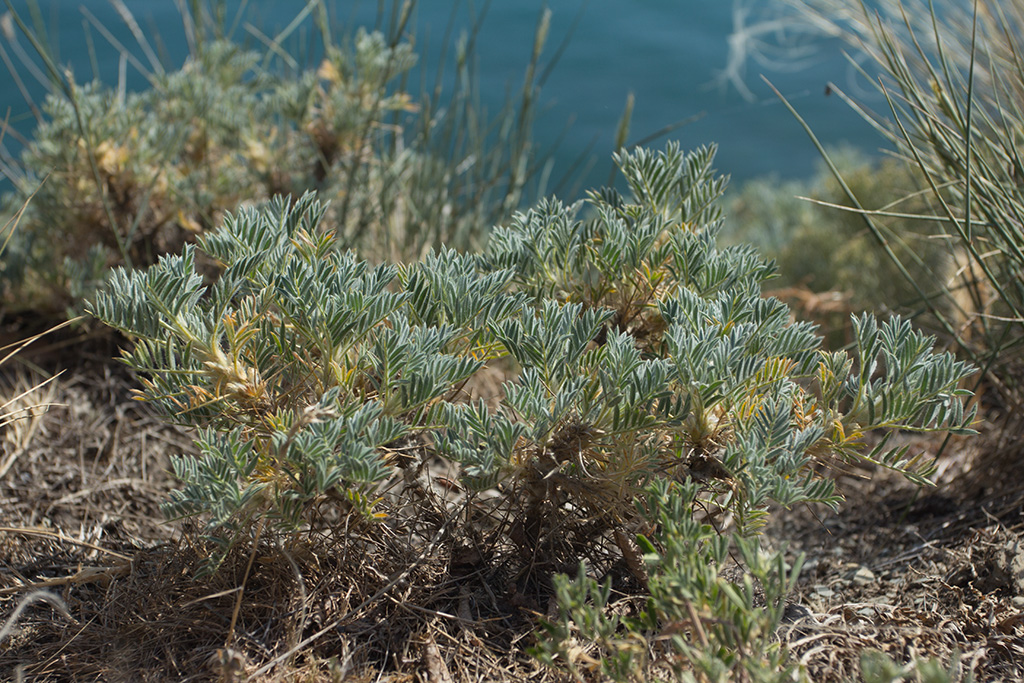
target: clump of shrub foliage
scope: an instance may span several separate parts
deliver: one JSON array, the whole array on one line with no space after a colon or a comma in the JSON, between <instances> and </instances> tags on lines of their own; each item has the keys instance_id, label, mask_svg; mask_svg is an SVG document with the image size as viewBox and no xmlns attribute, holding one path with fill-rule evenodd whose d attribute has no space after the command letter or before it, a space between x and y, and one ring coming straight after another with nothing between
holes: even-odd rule
<instances>
[{"instance_id":1,"label":"clump of shrub foliage","mask_svg":"<svg viewBox=\"0 0 1024 683\"><path fill-rule=\"evenodd\" d=\"M129 94L96 81L78 85L70 71L59 70L37 36L25 28L55 84L42 105L43 117L10 178L16 189L2 203L12 211L36 193L0 263L7 311L59 312L74 306L98 284L111 266L145 267L204 233L241 205L311 190L332 201L328 210L336 241L374 258L418 258L441 243L465 247L475 244L484 228L506 219L520 204L537 174L530 137L537 81L530 75L516 103L514 99L493 119L476 110L471 56L465 40L457 46L455 88L446 101L439 87L416 94L407 84L418 59L405 28L409 12L395 16L393 35L360 30L343 42L332 36L326 8L313 11L319 44L306 47L314 66L304 69L280 50L254 51L224 37L223 26L202 26L205 13L186 15L186 26L195 25L192 54L179 70L152 69L144 91ZM543 48L549 14L542 15L532 66Z\"/></svg>"},{"instance_id":2,"label":"clump of shrub foliage","mask_svg":"<svg viewBox=\"0 0 1024 683\"><path fill-rule=\"evenodd\" d=\"M197 517L220 548L206 568L212 572L227 550L260 534L295 543L327 523L351 530L393 523L408 502L382 491L436 455L457 463L477 519L452 533L494 533L540 571L577 576L555 582L562 615L547 624L537 655L575 670L598 668L622 680L662 666L686 679L725 680L739 670L772 681L797 675L772 635L796 569L758 550L757 535L772 504L837 503L837 491L819 465L836 459L872 463L926 483L930 467L888 439L896 430L969 432L972 419L958 383L972 371L899 318L857 317L852 351L824 352L812 324L792 321L787 305L760 292L775 268L747 246L716 247L723 180L713 175L713 148L685 154L674 144L658 154L641 149L615 156L629 192L602 189L571 205L550 198L497 229L483 253L458 253L445 247L411 263L371 265L343 248L346 242L327 205L310 194L229 212L220 226L144 271L117 269L90 307L92 314L135 340L122 359L144 379L140 395L172 421L198 427L198 455L175 458L174 471L182 484L165 506L171 517ZM622 562L649 593L648 605L627 620L604 611L610 585L595 582ZM506 371L499 401L466 400L464 387L485 369ZM727 582L719 572L734 546L750 570L746 579ZM196 268L202 258L222 269L212 286ZM883 433L874 448L864 446L869 429ZM768 603L755 602L755 582L762 584ZM509 523L479 524L479 515Z\"/></svg>"},{"instance_id":3,"label":"clump of shrub foliage","mask_svg":"<svg viewBox=\"0 0 1024 683\"><path fill-rule=\"evenodd\" d=\"M895 313L912 318L919 328L942 333L942 317L957 316L957 306L939 294L958 282L958 249L940 221L925 218L934 214L923 188L924 179L902 160L888 158L872 161L853 150L841 149L828 152L831 161L842 177L841 183L824 164L811 179L782 181L774 177L749 181L726 200L729 221L723 230L723 243L750 243L778 264L778 276L770 285L770 293L791 303L797 315L821 325L828 347L840 347L851 342L850 311L869 311L883 317ZM865 225L863 213L849 206L848 191L856 196L860 205L871 212L872 225L886 237L890 251L902 261L899 266L879 251L876 234ZM937 315L925 314L933 308Z\"/></svg>"},{"instance_id":4,"label":"clump of shrub foliage","mask_svg":"<svg viewBox=\"0 0 1024 683\"><path fill-rule=\"evenodd\" d=\"M851 308L882 313L914 313L925 309L918 290L902 276L897 266L878 252L876 239L859 213L848 209L847 193L827 168L822 168L808 181L753 180L745 184L727 201L730 219L723 236L727 241L752 243L778 264L779 277L772 282L772 289L803 288L815 293L840 292ZM829 153L847 188L854 193L863 207L877 212L872 221L892 239L890 245L894 252L902 257L913 280L928 293L934 293L955 278L952 244L939 221L920 219L930 208L921 194L923 179L902 161L894 159L869 160L849 149Z\"/></svg>"}]
</instances>

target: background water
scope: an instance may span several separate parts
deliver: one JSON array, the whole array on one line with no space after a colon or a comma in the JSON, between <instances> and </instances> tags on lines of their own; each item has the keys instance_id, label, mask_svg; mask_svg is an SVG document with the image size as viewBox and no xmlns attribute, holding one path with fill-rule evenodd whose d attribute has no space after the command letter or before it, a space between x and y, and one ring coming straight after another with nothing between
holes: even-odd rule
<instances>
[{"instance_id":1,"label":"background water","mask_svg":"<svg viewBox=\"0 0 1024 683\"><path fill-rule=\"evenodd\" d=\"M518 91L531 50L537 21L544 5L552 10L551 30L544 58L550 60L565 37L573 33L542 90L543 109L534 130L540 145L552 145L563 133L553 178L566 171L575 159L589 150L595 161L586 181L591 186L607 181L615 129L629 92L636 96L630 143L681 120L701 117L650 144L655 147L674 137L687 149L713 141L719 145L718 168L738 181L770 173L785 178L809 176L820 158L803 131L759 76L763 72L795 105L825 143L845 142L871 153L880 140L837 96L825 96L826 82L857 88L838 42L821 38L804 42L803 68L795 69L793 52L773 66L748 58L732 82L722 77L729 60L729 38L737 29L736 19L753 8L763 16L774 0L548 0L492 0L478 37L477 54L483 104L493 112L500 108L508 92ZM43 22L60 51L60 62L72 68L78 81L91 79L96 65L106 82L117 83L118 52L88 22L90 13L136 54L142 54L107 0L40 0ZM179 66L187 53L179 14L172 0L125 0L143 28L172 65ZM235 36L255 43L246 22L272 35L290 22L304 4L290 1L250 0ZM417 49L427 51L424 63L431 69L451 13L452 2L420 0L416 9ZM0 68L0 116L9 109L14 128L27 136L34 125L27 106L6 69ZM378 14L378 2L336 2L329 6L346 24L373 26ZM456 16L456 32L470 26L470 10L464 2ZM129 65L128 86L140 87L145 83ZM27 17L27 0L12 0L15 9ZM95 65L89 55L90 40L96 56Z\"/></svg>"}]
</instances>

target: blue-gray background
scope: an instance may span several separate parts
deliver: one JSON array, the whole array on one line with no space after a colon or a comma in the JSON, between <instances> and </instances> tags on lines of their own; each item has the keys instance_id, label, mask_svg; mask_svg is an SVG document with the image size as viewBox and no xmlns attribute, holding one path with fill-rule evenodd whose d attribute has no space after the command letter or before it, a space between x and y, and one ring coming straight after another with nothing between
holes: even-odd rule
<instances>
[{"instance_id":1,"label":"blue-gray background","mask_svg":"<svg viewBox=\"0 0 1024 683\"><path fill-rule=\"evenodd\" d=\"M586 181L600 185L607 177L615 129L628 93L636 95L630 141L635 141L677 121L703 114L702 118L671 133L687 148L710 142L720 145L717 167L738 181L770 173L785 178L810 176L820 158L801 128L759 77L763 72L794 104L823 140L834 145L845 141L870 153L876 149L880 140L837 96L825 96L826 83L833 80L845 88L858 88L839 43L821 38L805 38L797 46L810 52L765 53L777 63L747 58L732 82L723 76L729 63L729 35L772 18L768 0L492 0L476 45L483 103L495 112L510 92L520 88L538 17L546 4L553 12L545 64L579 17L571 38L542 90L543 109L534 130L540 145L550 145L570 126L558 150L555 178L589 147L597 161ZM79 82L93 78L83 6L137 54L141 53L108 0L40 0L43 22L60 51L60 63L71 66ZM162 53L177 67L186 55L180 16L172 0L124 0L147 35L158 35ZM246 22L271 35L286 26L305 4L297 1L249 0L235 37L256 44ZM416 8L417 51L428 51L424 63L432 69L453 6L450 1L420 0ZM6 69L0 67L0 117L9 110L15 129L28 135L33 125L27 106ZM373 27L378 11L378 2L326 2L340 20ZM89 31L105 81L117 82L118 52L92 27ZM467 3L461 3L455 25L465 28L469 23ZM144 82L128 67L129 85L140 88ZM27 18L27 0L13 0L13 6ZM764 33L765 41L777 41L778 34ZM239 0L231 1L228 10L239 7ZM478 14L485 3L474 3ZM758 43L746 43L753 53Z\"/></svg>"}]
</instances>

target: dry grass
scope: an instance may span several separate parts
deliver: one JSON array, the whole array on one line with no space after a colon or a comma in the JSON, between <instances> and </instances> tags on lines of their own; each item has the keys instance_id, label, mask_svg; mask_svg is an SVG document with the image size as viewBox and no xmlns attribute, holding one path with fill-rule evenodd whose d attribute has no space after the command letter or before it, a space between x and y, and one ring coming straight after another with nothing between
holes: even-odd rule
<instances>
[{"instance_id":1,"label":"dry grass","mask_svg":"<svg viewBox=\"0 0 1024 683\"><path fill-rule=\"evenodd\" d=\"M528 556L481 500L470 503L450 485L444 463L434 462L400 483L419 490L415 508L391 509L387 523L341 530L325 522L316 532L294 539L262 539L255 554L236 550L213 578L193 578L209 549L194 528L164 522L158 506L174 484L167 471L167 456L192 448L189 434L155 419L143 404L129 400L132 378L102 359L113 356L109 343L80 353L85 359L52 383L51 409L35 418L34 431L17 436L8 425L2 459L12 461L0 484L0 613L6 622L26 595L43 590L67 607L67 616L46 599L26 605L0 647L0 672L22 667L27 681L414 681L456 683L465 681L568 680L566 675L542 667L526 654L539 617L554 609L547 578L575 554L555 542L562 530L552 529L544 557ZM973 671L977 681L1024 676L1023 573L1014 573L1024 561L1024 488L973 468L978 454L955 443L941 459L944 487L917 497L915 488L883 473L866 480L844 475L841 482L851 502L838 515L825 517L810 510L780 511L769 533L773 541L808 553L810 561L794 601L804 607L781 632L816 681L841 680L857 676L859 654L866 648L881 649L902 660L915 654L951 660L959 652L959 672ZM605 568L616 579L616 604L634 603L642 594L621 562ZM618 554L611 544L592 558L598 563ZM922 442L914 447L935 451L936 443ZM468 516L481 524L454 524Z\"/></svg>"},{"instance_id":2,"label":"dry grass","mask_svg":"<svg viewBox=\"0 0 1024 683\"><path fill-rule=\"evenodd\" d=\"M198 580L193 577L210 550L196 530L165 523L158 506L174 484L168 473L168 456L191 449L189 434L155 419L143 404L129 400L132 379L116 366L88 364L53 382L51 409L38 417L30 438L7 429L2 460L12 463L0 484L0 614L11 615L23 595L42 590L66 604L70 620L45 601L28 605L0 648L0 672L22 667L29 680L413 680L521 680L554 677L523 654L531 640L536 602L528 587L537 582L516 570L523 562L488 561L509 553L454 534L453 514L468 514L460 496L451 494L442 466L428 467L419 479L407 478L404 486L423 486L417 510L393 510L388 523L340 530L328 524L301 539L262 541L255 555L236 551L214 577Z\"/></svg>"}]
</instances>

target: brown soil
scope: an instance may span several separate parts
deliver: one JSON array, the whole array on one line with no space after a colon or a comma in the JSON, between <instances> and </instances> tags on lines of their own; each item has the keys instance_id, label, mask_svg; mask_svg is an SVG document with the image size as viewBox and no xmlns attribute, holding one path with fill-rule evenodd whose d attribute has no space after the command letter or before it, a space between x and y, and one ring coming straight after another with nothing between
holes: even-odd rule
<instances>
[{"instance_id":1,"label":"brown soil","mask_svg":"<svg viewBox=\"0 0 1024 683\"><path fill-rule=\"evenodd\" d=\"M807 559L793 601L808 608L809 617L786 628L785 636L798 659L805 664L814 680L856 680L860 678L859 658L865 650L881 650L900 663L931 656L940 660L955 680L1008 681L1024 679L1024 487L1019 479L1006 476L1015 469L1008 460L991 472L1001 452L992 435L948 444L939 459L939 486L924 490L884 471L862 478L840 477L840 487L847 498L838 513L802 509L776 515L768 534L792 553L805 553ZM917 448L936 453L942 442L925 440Z\"/></svg>"},{"instance_id":2,"label":"brown soil","mask_svg":"<svg viewBox=\"0 0 1024 683\"><path fill-rule=\"evenodd\" d=\"M504 558L509 549L441 542L449 531L441 499L426 491L417 520L384 533L379 526L326 531L298 545L279 545L274 552L231 554L213 577L196 580L195 573L210 550L197 533L165 520L158 506L174 486L169 457L193 449L189 431L165 424L130 396L135 381L114 362L115 344L108 339L65 338L55 346L4 365L3 401L40 380L39 367L52 369L73 354L73 367L21 403L49 403L48 411L30 411L3 429L0 453L0 628L14 629L0 637L0 678L38 681L347 680L448 682L568 679L527 656L539 615L553 608L545 586L525 581ZM767 533L772 543L807 555L788 624L779 632L815 681L856 680L862 651L878 648L902 663L917 657L937 657L962 680L970 673L976 681L1024 679L1024 481L1019 478L1020 446L1001 442L994 434L948 444L941 454L939 486L923 491L887 473L846 473L838 479L847 500L838 512L805 508L778 511ZM941 443L924 439L911 447L934 453ZM427 473L435 490L445 486L442 470ZM422 539L418 546L404 541L399 534Z\"/></svg>"}]
</instances>

